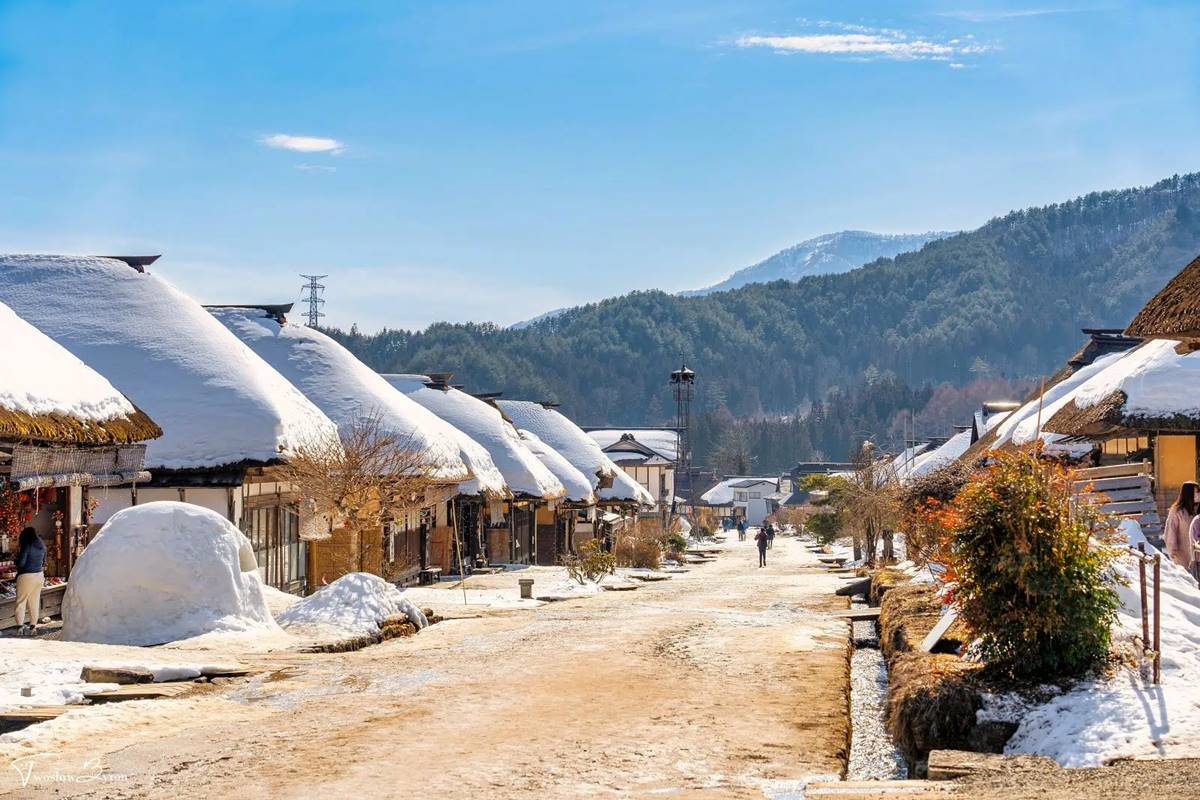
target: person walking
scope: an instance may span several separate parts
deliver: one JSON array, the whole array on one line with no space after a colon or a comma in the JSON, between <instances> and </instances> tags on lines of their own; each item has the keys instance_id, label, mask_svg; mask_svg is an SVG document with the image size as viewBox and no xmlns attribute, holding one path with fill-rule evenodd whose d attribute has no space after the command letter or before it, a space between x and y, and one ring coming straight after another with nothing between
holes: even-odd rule
<instances>
[{"instance_id":1,"label":"person walking","mask_svg":"<svg viewBox=\"0 0 1200 800\"><path fill-rule=\"evenodd\" d=\"M1189 528L1189 537L1192 549L1192 561L1190 570L1193 577L1200 584L1200 515L1194 517Z\"/></svg>"},{"instance_id":2,"label":"person walking","mask_svg":"<svg viewBox=\"0 0 1200 800\"><path fill-rule=\"evenodd\" d=\"M767 542L768 549L773 549L773 543L775 536L775 528L772 522L766 522Z\"/></svg>"},{"instance_id":3,"label":"person walking","mask_svg":"<svg viewBox=\"0 0 1200 800\"><path fill-rule=\"evenodd\" d=\"M765 528L760 527L755 539L757 546L759 557L759 568L764 567L766 563L766 552L769 543L767 534Z\"/></svg>"},{"instance_id":4,"label":"person walking","mask_svg":"<svg viewBox=\"0 0 1200 800\"><path fill-rule=\"evenodd\" d=\"M738 520L737 525L738 535L739 541L745 541L746 537L746 532L747 528L746 523L744 518Z\"/></svg>"},{"instance_id":5,"label":"person walking","mask_svg":"<svg viewBox=\"0 0 1200 800\"><path fill-rule=\"evenodd\" d=\"M40 616L40 597L44 581L43 571L45 556L45 547L34 528L28 526L20 533L18 554L15 564L17 572L15 618L23 636L34 632Z\"/></svg>"},{"instance_id":6,"label":"person walking","mask_svg":"<svg viewBox=\"0 0 1200 800\"><path fill-rule=\"evenodd\" d=\"M1164 542L1169 557L1177 564L1190 571L1192 567L1193 557L1193 549L1190 529L1197 512L1197 489L1200 489L1200 484L1188 481L1181 486L1176 500L1170 507L1164 530Z\"/></svg>"}]
</instances>

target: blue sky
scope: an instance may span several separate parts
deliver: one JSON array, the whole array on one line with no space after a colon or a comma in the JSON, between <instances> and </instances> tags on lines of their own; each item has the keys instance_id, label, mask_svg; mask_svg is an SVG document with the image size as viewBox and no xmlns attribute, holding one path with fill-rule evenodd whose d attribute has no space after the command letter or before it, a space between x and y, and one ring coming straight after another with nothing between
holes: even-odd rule
<instances>
[{"instance_id":1,"label":"blue sky","mask_svg":"<svg viewBox=\"0 0 1200 800\"><path fill-rule=\"evenodd\" d=\"M165 253L157 271L206 302L266 302L297 298L301 272L327 272L329 321L341 325L416 327L438 320L515 322L548 309L644 288L684 289L705 285L796 241L846 227L891 232L970 228L1012 208L1053 202L1095 189L1125 187L1200 168L1199 4L1188 2L774 2L770 0L426 2L24 2L0 0L0 249L8 251Z\"/></svg>"}]
</instances>

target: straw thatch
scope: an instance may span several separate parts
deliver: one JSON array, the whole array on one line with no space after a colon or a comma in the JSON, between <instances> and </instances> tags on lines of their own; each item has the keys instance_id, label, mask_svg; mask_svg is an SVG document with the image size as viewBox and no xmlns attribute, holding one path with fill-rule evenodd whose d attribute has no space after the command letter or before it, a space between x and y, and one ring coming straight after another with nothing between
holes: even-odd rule
<instances>
[{"instance_id":1,"label":"straw thatch","mask_svg":"<svg viewBox=\"0 0 1200 800\"><path fill-rule=\"evenodd\" d=\"M1192 342L1200 341L1200 256L1182 270L1142 308L1125 331L1126 335L1145 338L1186 340Z\"/></svg>"},{"instance_id":2,"label":"straw thatch","mask_svg":"<svg viewBox=\"0 0 1200 800\"><path fill-rule=\"evenodd\" d=\"M1200 418L1184 414L1176 414L1169 417L1155 417L1127 414L1125 408L1128 398L1124 391L1118 389L1091 407L1080 408L1072 399L1043 425L1044 430L1064 435L1097 438L1108 436L1121 431L1145 431L1200 432Z\"/></svg>"},{"instance_id":3,"label":"straw thatch","mask_svg":"<svg viewBox=\"0 0 1200 800\"><path fill-rule=\"evenodd\" d=\"M133 413L103 421L98 421L57 413L35 415L22 411L0 408L0 440L31 441L58 444L98 445L103 444L126 444L158 438L163 434L162 429L143 412L135 407Z\"/></svg>"}]
</instances>

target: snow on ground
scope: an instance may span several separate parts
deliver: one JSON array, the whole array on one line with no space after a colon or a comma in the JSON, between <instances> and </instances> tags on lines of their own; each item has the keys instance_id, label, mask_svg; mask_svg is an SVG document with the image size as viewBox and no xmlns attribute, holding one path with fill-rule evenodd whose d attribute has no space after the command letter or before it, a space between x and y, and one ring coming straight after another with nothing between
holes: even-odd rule
<instances>
[{"instance_id":1,"label":"snow on ground","mask_svg":"<svg viewBox=\"0 0 1200 800\"><path fill-rule=\"evenodd\" d=\"M472 588L468 577L466 591L455 582L441 587L409 587L402 590L403 595L421 608L432 607L436 609L448 606L455 607L478 607L492 609L536 608L545 602L534 599L521 599L515 585L510 589Z\"/></svg>"},{"instance_id":2,"label":"snow on ground","mask_svg":"<svg viewBox=\"0 0 1200 800\"><path fill-rule=\"evenodd\" d=\"M21 706L62 705L82 702L83 692L115 688L115 684L84 683L80 677L83 666L97 666L147 669L154 673L156 681L190 679L199 676L204 669L219 666L229 666L229 662L197 661L193 655L165 649L146 650L140 648L47 640L6 638L0 653L0 710ZM29 688L32 693L28 697L21 695L22 688Z\"/></svg>"},{"instance_id":3,"label":"snow on ground","mask_svg":"<svg viewBox=\"0 0 1200 800\"><path fill-rule=\"evenodd\" d=\"M218 513L195 505L171 501L158 501L131 507L113 515L85 550L73 570L64 598L63 639L113 644L147 645L160 644L211 633L271 633L279 631L267 605L251 546L245 535Z\"/></svg>"},{"instance_id":4,"label":"snow on ground","mask_svg":"<svg viewBox=\"0 0 1200 800\"><path fill-rule=\"evenodd\" d=\"M412 600L393 585L377 576L361 572L344 575L311 595L298 601L277 615L278 622L290 632L325 632L348 636L377 634L384 618L403 614L419 629L427 625L426 618Z\"/></svg>"},{"instance_id":5,"label":"snow on ground","mask_svg":"<svg viewBox=\"0 0 1200 800\"><path fill-rule=\"evenodd\" d=\"M1043 704L1031 708L1010 697L991 698L980 713L981 718L1009 718L1021 724L1005 750L1009 753L1041 753L1071 767L1095 766L1118 757L1137 756L1194 757L1200 750L1200 591L1186 571L1162 557L1162 594L1161 625L1162 673L1160 686L1151 685L1147 674L1131 668L1120 668L1110 678L1083 682ZM1117 562L1116 573L1128 584L1119 588L1122 607L1114 636L1117 644L1140 652L1133 638L1142 636L1137 562L1129 555ZM1121 527L1132 546L1145 541L1137 522L1127 521ZM1157 552L1147 543L1149 553Z\"/></svg>"}]
</instances>

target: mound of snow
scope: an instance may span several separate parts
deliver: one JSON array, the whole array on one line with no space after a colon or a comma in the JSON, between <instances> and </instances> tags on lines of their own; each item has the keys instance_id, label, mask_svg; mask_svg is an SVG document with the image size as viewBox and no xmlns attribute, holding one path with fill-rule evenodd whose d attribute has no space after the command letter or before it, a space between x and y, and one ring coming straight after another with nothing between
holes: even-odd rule
<instances>
[{"instance_id":1,"label":"mound of snow","mask_svg":"<svg viewBox=\"0 0 1200 800\"><path fill-rule=\"evenodd\" d=\"M1007 746L1006 753L1043 753L1070 767L1096 766L1117 757L1140 756L1193 757L1200 748L1200 591L1188 573L1162 556L1161 642L1162 658L1161 684L1156 686L1134 669L1121 669L1109 679L1084 682L1044 704L1026 710L1018 716L1021 725ZM1125 584L1119 587L1121 606L1113 634L1115 643L1140 651L1134 639L1142 637L1137 562L1132 556L1120 557L1113 570ZM1146 541L1137 522L1128 519L1122 523L1121 530L1131 547ZM980 715L1004 716L995 709L984 708ZM1157 552L1150 544L1145 545L1151 554Z\"/></svg>"},{"instance_id":2,"label":"mound of snow","mask_svg":"<svg viewBox=\"0 0 1200 800\"><path fill-rule=\"evenodd\" d=\"M172 501L159 501L128 508L110 518L76 563L65 593L63 639L112 644L150 645L170 642L212 632L278 631L267 605L251 546L245 535L218 513L198 506Z\"/></svg>"},{"instance_id":3,"label":"mound of snow","mask_svg":"<svg viewBox=\"0 0 1200 800\"><path fill-rule=\"evenodd\" d=\"M378 576L360 572L344 575L308 597L299 601L277 615L277 622L289 630L306 627L338 635L368 635L378 633L383 619L402 614L419 629L428 625L425 616L400 590Z\"/></svg>"}]
</instances>

